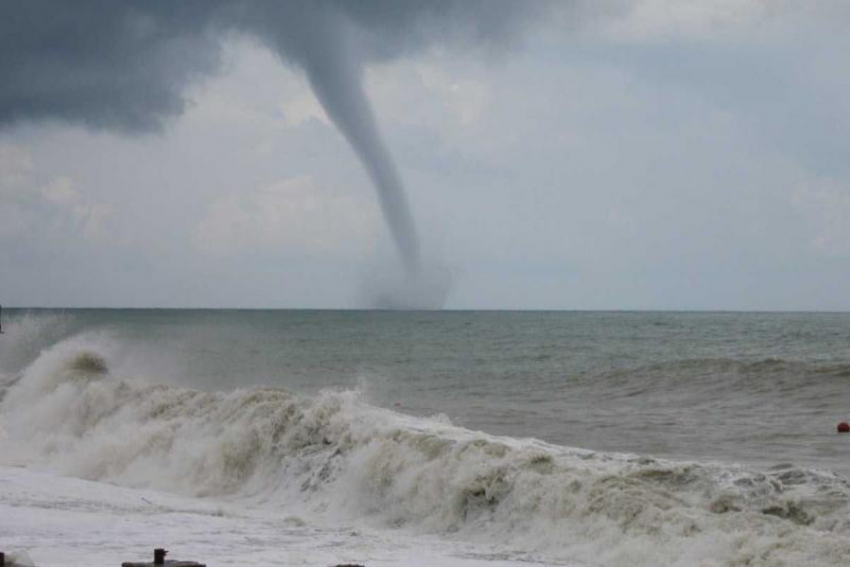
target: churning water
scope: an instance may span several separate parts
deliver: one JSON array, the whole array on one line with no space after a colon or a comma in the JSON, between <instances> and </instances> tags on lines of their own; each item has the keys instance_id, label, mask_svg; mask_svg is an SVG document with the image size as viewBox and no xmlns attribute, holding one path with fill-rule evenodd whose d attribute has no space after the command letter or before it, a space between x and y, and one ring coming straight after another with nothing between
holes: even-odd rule
<instances>
[{"instance_id":1,"label":"churning water","mask_svg":"<svg viewBox=\"0 0 850 567\"><path fill-rule=\"evenodd\" d=\"M10 545L24 547L36 561L59 531L47 529L71 510L104 528L116 515L142 526L152 510L126 501L159 499L174 524L172 531L204 554L204 540L229 565L251 556L249 564L307 564L329 560L328 549L379 561L415 565L429 554L443 564L528 562L602 566L697 565L809 566L844 565L850 554L850 437L835 434L835 425L850 415L850 315L840 314L103 310L10 311L0 341L0 461L0 511L29 518L30 524L0 519ZM56 492L59 485L84 495L72 503ZM62 543L92 550L71 533ZM280 556L281 537L299 554ZM232 540L242 529L254 533L254 540ZM59 551L41 556L61 564ZM190 533L220 534L193 541ZM226 530L208 522L230 521Z\"/></svg>"}]
</instances>

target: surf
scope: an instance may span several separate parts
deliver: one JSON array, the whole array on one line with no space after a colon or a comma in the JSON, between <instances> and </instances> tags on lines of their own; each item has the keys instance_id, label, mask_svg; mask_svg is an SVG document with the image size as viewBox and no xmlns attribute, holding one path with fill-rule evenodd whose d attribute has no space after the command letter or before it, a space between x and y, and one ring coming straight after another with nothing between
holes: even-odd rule
<instances>
[{"instance_id":1,"label":"surf","mask_svg":"<svg viewBox=\"0 0 850 567\"><path fill-rule=\"evenodd\" d=\"M369 404L358 390L326 390L314 396L299 395L280 388L257 387L208 392L136 380L115 371L109 354L122 350L104 333L80 332L44 347L5 389L0 408L3 450L0 464L52 471L73 477L200 498L221 499L282 514L302 516L328 526L364 522L376 528L480 542L498 542L514 550L544 553L552 557L606 565L839 565L850 552L850 487L845 479L832 473L786 465L763 471L722 463L681 462L553 445L535 439L494 436L452 425L445 417L415 417Z\"/></svg>"}]
</instances>

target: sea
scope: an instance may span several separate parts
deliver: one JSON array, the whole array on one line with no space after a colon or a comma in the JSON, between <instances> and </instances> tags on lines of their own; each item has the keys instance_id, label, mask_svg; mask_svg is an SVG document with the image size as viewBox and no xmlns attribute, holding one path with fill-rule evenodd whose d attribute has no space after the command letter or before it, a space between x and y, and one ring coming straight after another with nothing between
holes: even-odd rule
<instances>
[{"instance_id":1,"label":"sea","mask_svg":"<svg viewBox=\"0 0 850 567\"><path fill-rule=\"evenodd\" d=\"M0 339L0 551L23 566L117 566L126 561L151 561L153 548L168 548L169 559L198 561L207 565L524 567L557 565L571 567L825 567L850 565L850 434L837 433L837 423L850 420L850 313L592 312L71 309L3 309Z\"/></svg>"}]
</instances>

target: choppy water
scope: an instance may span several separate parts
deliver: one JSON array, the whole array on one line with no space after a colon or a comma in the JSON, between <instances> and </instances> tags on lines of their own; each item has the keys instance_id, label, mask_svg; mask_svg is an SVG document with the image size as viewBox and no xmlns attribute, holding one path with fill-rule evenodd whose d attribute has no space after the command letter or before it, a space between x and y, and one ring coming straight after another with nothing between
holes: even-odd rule
<instances>
[{"instance_id":1,"label":"choppy water","mask_svg":"<svg viewBox=\"0 0 850 567\"><path fill-rule=\"evenodd\" d=\"M835 434L835 424L850 417L850 314L232 311L132 310L6 311L1 346L0 463L50 470L67 475L193 496L235 498L323 521L335 519L508 547L515 553L535 553L584 565L839 565L850 552L850 437Z\"/></svg>"}]
</instances>

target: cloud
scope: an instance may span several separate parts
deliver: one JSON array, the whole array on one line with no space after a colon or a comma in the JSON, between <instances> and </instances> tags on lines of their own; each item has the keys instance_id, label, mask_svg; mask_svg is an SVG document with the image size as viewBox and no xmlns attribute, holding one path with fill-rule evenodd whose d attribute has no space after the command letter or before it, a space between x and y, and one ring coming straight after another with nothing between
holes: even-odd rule
<instances>
[{"instance_id":1,"label":"cloud","mask_svg":"<svg viewBox=\"0 0 850 567\"><path fill-rule=\"evenodd\" d=\"M491 28L480 41L468 19L456 26L424 3L421 8L399 3L401 13L370 15L370 5L317 1L348 20L357 39L366 91L408 183L426 249L436 247L459 275L449 303L456 307L709 307L846 306L840 293L812 293L822 281L845 282L848 234L846 137L841 136L847 121L844 22L835 2L825 0L788 14L789 2L772 2L781 12L764 18L724 0L714 3L600 0L568 3L589 13L598 5L601 19L577 30L554 18L525 36L523 50L494 65L485 51L500 52L499 32ZM211 67L196 67L166 90L177 104L146 115L147 126L55 110L0 120L0 127L31 120L64 120L96 128L7 128L0 150L0 238L4 290L17 288L19 304L96 304L108 296L112 304L157 305L353 305L343 298L367 280L393 257L359 166L313 95L295 59L281 59L267 47L266 30L253 22L265 4L257 3L255 13L232 17L227 27L210 17L195 27L209 44ZM323 205L294 214L285 205L309 201L297 192L271 189L304 174ZM503 14L507 47L513 46L532 19L523 12L517 22ZM137 245L127 254L108 245L114 228L134 233ZM171 124L166 136L141 138L98 132L100 128L132 133ZM55 98L73 85L73 73L57 78ZM0 93L27 85L2 75ZM354 235L315 243L340 226ZM18 67L36 76L44 72L33 58ZM280 282L297 270L300 287L283 289ZM812 12L833 5L834 23ZM70 295L63 282L80 280L78 295ZM342 195L354 201L347 206L334 203ZM152 94L159 86L136 84ZM7 49L0 70L10 68ZM90 275L78 275L82 260Z\"/></svg>"},{"instance_id":2,"label":"cloud","mask_svg":"<svg viewBox=\"0 0 850 567\"><path fill-rule=\"evenodd\" d=\"M302 176L284 180L251 192L238 191L218 197L210 203L194 234L194 241L197 248L204 253L222 256L242 254L277 254L287 256L343 256L364 254L373 243L379 223L368 200L358 199L354 193L347 191L336 191L317 183L311 176Z\"/></svg>"},{"instance_id":3,"label":"cloud","mask_svg":"<svg viewBox=\"0 0 850 567\"><path fill-rule=\"evenodd\" d=\"M458 72L449 72L445 65L446 61L430 58L412 65L399 63L380 66L370 70L367 76L367 84L376 106L381 109L382 116L397 122L420 126L432 125L435 114L440 116L440 131L454 127L469 127L485 115L491 96L490 87L472 77L468 68Z\"/></svg>"},{"instance_id":4,"label":"cloud","mask_svg":"<svg viewBox=\"0 0 850 567\"><path fill-rule=\"evenodd\" d=\"M575 0L570 2L491 0L377 0L358 2L339 0L184 0L178 3L161 0L88 0L73 3L44 0L4 0L0 10L0 128L30 121L59 121L82 124L95 128L133 132L162 129L169 118L182 114L191 103L191 86L222 69L222 43L236 34L246 35L280 52L284 59L298 67L316 40L315 19L328 13L351 24L359 55L368 64L406 57L437 45L442 50L455 45L458 52L480 51L497 52L513 47L533 24L564 35L580 28L630 40L646 40L675 37L704 38L723 30L747 30L760 23L779 21L798 25L805 22L847 22L850 12L844 0L824 0L807 6L785 0ZM473 120L484 95L474 86L454 80L448 87L457 87L453 100L464 120ZM292 123L325 116L306 97L294 97L284 112ZM444 78L427 69L422 78L436 89L445 91Z\"/></svg>"},{"instance_id":5,"label":"cloud","mask_svg":"<svg viewBox=\"0 0 850 567\"><path fill-rule=\"evenodd\" d=\"M221 52L216 40L231 31L257 38L286 62L300 66L326 114L351 146L372 182L400 259L411 274L419 272L422 246L400 174L383 140L362 80L364 66L370 61L395 57L438 40L462 39L478 46L504 46L527 15L545 4L541 1L522 5L504 0L438 0L431 2L374 0L370 3L294 0L285 2L261 0L226 3L194 0L177 4L160 1L132 1L113 3L92 0L81 10L36 2L28 4L13 0L0 13L7 26L8 63L0 67L0 108L0 124L29 119L56 118L110 128L140 130L160 128L166 116L181 113L185 104L181 94L188 83L215 68ZM25 35L31 27L36 37Z\"/></svg>"},{"instance_id":6,"label":"cloud","mask_svg":"<svg viewBox=\"0 0 850 567\"><path fill-rule=\"evenodd\" d=\"M607 28L612 37L626 39L639 39L664 38L678 36L707 37L718 32L740 29L765 20L774 13L777 3L763 0L678 0L674 2L669 0L639 0L625 3L622 17L611 19Z\"/></svg>"},{"instance_id":7,"label":"cloud","mask_svg":"<svg viewBox=\"0 0 850 567\"><path fill-rule=\"evenodd\" d=\"M814 2L800 2L796 0L575 0L566 10L563 3L547 17L549 31L560 29L586 37L601 37L610 41L631 44L655 44L673 41L691 41L719 43L730 40L749 40L753 33L771 33L787 38L805 30L815 32L829 30L842 33L850 17L850 5L844 0L818 0Z\"/></svg>"},{"instance_id":8,"label":"cloud","mask_svg":"<svg viewBox=\"0 0 850 567\"><path fill-rule=\"evenodd\" d=\"M34 168L31 154L23 148L9 143L0 143L0 196L5 195L9 195L25 188Z\"/></svg>"},{"instance_id":9,"label":"cloud","mask_svg":"<svg viewBox=\"0 0 850 567\"><path fill-rule=\"evenodd\" d=\"M221 69L221 41L237 32L271 42L292 62L299 63L314 38L313 25L320 14L333 13L354 25L366 61L388 60L426 47L436 41L451 40L495 48L518 36L527 21L544 8L545 2L518 3L505 0L440 0L429 2L408 0L357 2L338 0L237 1L191 0L176 2L161 0L89 0L71 3L46 0L5 0L0 7L0 127L31 121L54 120L125 132L160 130L169 118L180 114L187 108L187 88Z\"/></svg>"},{"instance_id":10,"label":"cloud","mask_svg":"<svg viewBox=\"0 0 850 567\"><path fill-rule=\"evenodd\" d=\"M282 108L286 122L290 126L299 126L311 120L317 120L326 125L330 125L330 120L322 107L313 95L307 89L303 89L294 96L285 100L282 104Z\"/></svg>"},{"instance_id":11,"label":"cloud","mask_svg":"<svg viewBox=\"0 0 850 567\"><path fill-rule=\"evenodd\" d=\"M73 215L82 231L83 235L89 240L104 243L114 242L118 234L117 228L114 223L114 218L116 209L113 205L104 203L97 203L93 204L77 204L73 209Z\"/></svg>"},{"instance_id":12,"label":"cloud","mask_svg":"<svg viewBox=\"0 0 850 567\"><path fill-rule=\"evenodd\" d=\"M850 185L847 181L828 178L813 178L799 185L795 194L795 204L800 212L808 219L810 235L810 244L814 252L834 257L850 258Z\"/></svg>"},{"instance_id":13,"label":"cloud","mask_svg":"<svg viewBox=\"0 0 850 567\"><path fill-rule=\"evenodd\" d=\"M74 202L79 200L80 196L79 192L73 188L73 183L69 177L60 177L55 179L48 185L40 189L40 193L44 200L57 205L62 205Z\"/></svg>"},{"instance_id":14,"label":"cloud","mask_svg":"<svg viewBox=\"0 0 850 567\"><path fill-rule=\"evenodd\" d=\"M9 0L0 4L0 82L0 125L9 125L24 121L45 119L81 123L94 127L131 131L143 131L161 128L165 119L182 112L187 104L182 93L187 85L218 68L218 38L211 33L211 6L201 2L126 1L93 0L72 3L43 0Z\"/></svg>"},{"instance_id":15,"label":"cloud","mask_svg":"<svg viewBox=\"0 0 850 567\"><path fill-rule=\"evenodd\" d=\"M39 184L30 152L22 147L6 143L0 145L0 240L25 237L36 238L75 239L80 237L91 242L115 242L122 239L118 237L119 232L112 221L115 210L114 206L106 203L90 203L74 185L73 180L66 176L59 176L51 179L44 185Z\"/></svg>"}]
</instances>

